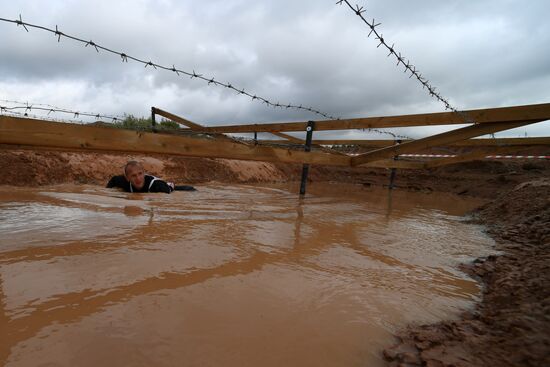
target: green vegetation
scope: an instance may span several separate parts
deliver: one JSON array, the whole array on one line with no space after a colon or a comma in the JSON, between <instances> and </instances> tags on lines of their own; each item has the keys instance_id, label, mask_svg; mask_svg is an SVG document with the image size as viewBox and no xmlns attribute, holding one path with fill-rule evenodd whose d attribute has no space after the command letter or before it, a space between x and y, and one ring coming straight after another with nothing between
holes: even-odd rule
<instances>
[{"instance_id":1,"label":"green vegetation","mask_svg":"<svg viewBox=\"0 0 550 367\"><path fill-rule=\"evenodd\" d=\"M114 122L114 126L118 128L133 130L146 131L152 131L152 122L151 117L146 118L142 117L136 117L132 115L126 115L124 120ZM180 128L178 123L168 120L163 120L157 121L156 126L157 130L176 130Z\"/></svg>"}]
</instances>

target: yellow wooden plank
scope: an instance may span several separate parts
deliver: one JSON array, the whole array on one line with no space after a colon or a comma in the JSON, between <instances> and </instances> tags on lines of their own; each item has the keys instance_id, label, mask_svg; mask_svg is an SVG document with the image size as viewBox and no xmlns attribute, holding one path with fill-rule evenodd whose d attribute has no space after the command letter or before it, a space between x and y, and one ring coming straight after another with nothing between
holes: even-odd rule
<instances>
[{"instance_id":1,"label":"yellow wooden plank","mask_svg":"<svg viewBox=\"0 0 550 367\"><path fill-rule=\"evenodd\" d=\"M465 124L464 118L459 114L452 112L434 113L364 118L316 121L315 131L379 128L438 125L457 124ZM483 109L465 111L462 113L477 124L497 122L542 121L550 119L550 103L541 104ZM263 132L306 131L307 122L290 122L288 123L276 123L222 126L217 126L205 128L205 132L230 133Z\"/></svg>"},{"instance_id":2,"label":"yellow wooden plank","mask_svg":"<svg viewBox=\"0 0 550 367\"><path fill-rule=\"evenodd\" d=\"M362 167L390 168L407 169L426 169L426 162L403 160L386 159L384 160L380 160L366 163L361 166Z\"/></svg>"},{"instance_id":3,"label":"yellow wooden plank","mask_svg":"<svg viewBox=\"0 0 550 367\"><path fill-rule=\"evenodd\" d=\"M270 133L274 135L285 139L294 144L305 144L305 140L300 139L287 134L282 133L278 132L272 132ZM312 146L317 148L328 153L341 155L346 153L338 151L316 144L312 144ZM282 142L280 140L278 141L274 141L275 143L280 142L278 143Z\"/></svg>"},{"instance_id":4,"label":"yellow wooden plank","mask_svg":"<svg viewBox=\"0 0 550 367\"><path fill-rule=\"evenodd\" d=\"M271 132L271 134L285 139L289 141L290 142L297 144L305 144L305 140L300 139L287 134L282 133L278 132ZM280 140L279 141L280 143Z\"/></svg>"},{"instance_id":5,"label":"yellow wooden plank","mask_svg":"<svg viewBox=\"0 0 550 367\"><path fill-rule=\"evenodd\" d=\"M193 122L176 115L152 106L153 111L157 114L161 116L165 117L171 120L182 124L188 127L194 131L198 131L204 129L204 126ZM242 141L234 139L221 133L208 133L215 138L223 140L227 140L242 144L249 145Z\"/></svg>"},{"instance_id":6,"label":"yellow wooden plank","mask_svg":"<svg viewBox=\"0 0 550 367\"><path fill-rule=\"evenodd\" d=\"M155 107L152 107L154 113L169 119L170 120L184 125L188 127L193 130L200 130L204 128L202 125L193 122L176 115Z\"/></svg>"},{"instance_id":7,"label":"yellow wooden plank","mask_svg":"<svg viewBox=\"0 0 550 367\"><path fill-rule=\"evenodd\" d=\"M437 159L427 162L426 163L426 168L433 168L451 164L459 163L483 159L488 155L509 154L525 148L524 146L511 145L511 146L492 147L488 148L477 149L474 151L452 157Z\"/></svg>"},{"instance_id":8,"label":"yellow wooden plank","mask_svg":"<svg viewBox=\"0 0 550 367\"><path fill-rule=\"evenodd\" d=\"M394 156L407 153L411 153L432 147L448 144L478 136L518 127L537 122L539 121L524 121L520 122L497 122L473 125L420 139L378 149L372 151L352 158L352 166L359 165L381 159L390 158Z\"/></svg>"},{"instance_id":9,"label":"yellow wooden plank","mask_svg":"<svg viewBox=\"0 0 550 367\"><path fill-rule=\"evenodd\" d=\"M470 139L449 144L446 146L495 146L514 145L521 146L538 145L546 145L550 146L550 137L529 137L525 138L492 138ZM387 139L373 140L368 140L332 139L326 139L324 140L313 140L312 143L318 145L353 145L375 147L382 147L394 145L396 141ZM284 143L280 140L258 140L263 143ZM403 144L411 140L402 140Z\"/></svg>"},{"instance_id":10,"label":"yellow wooden plank","mask_svg":"<svg viewBox=\"0 0 550 367\"><path fill-rule=\"evenodd\" d=\"M546 145L550 146L550 137L533 137L531 138L497 138L493 139L489 138L477 139L470 139L463 141L456 142L450 145L457 146L523 146L542 145Z\"/></svg>"},{"instance_id":11,"label":"yellow wooden plank","mask_svg":"<svg viewBox=\"0 0 550 367\"><path fill-rule=\"evenodd\" d=\"M203 157L237 159L276 162L301 163L346 166L350 166L350 157L342 155L336 155L319 152L307 152L260 146L250 146L227 141L214 141L183 136L133 131L106 127L87 126L52 122L7 116L0 116L0 144L25 145L70 149L164 154Z\"/></svg>"}]
</instances>

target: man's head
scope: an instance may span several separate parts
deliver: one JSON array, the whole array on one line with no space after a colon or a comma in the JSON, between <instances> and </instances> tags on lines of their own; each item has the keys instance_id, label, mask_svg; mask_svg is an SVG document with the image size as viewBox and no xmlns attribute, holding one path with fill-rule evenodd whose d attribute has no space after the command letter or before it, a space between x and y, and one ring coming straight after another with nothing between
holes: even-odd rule
<instances>
[{"instance_id":1,"label":"man's head","mask_svg":"<svg viewBox=\"0 0 550 367\"><path fill-rule=\"evenodd\" d=\"M126 178L136 189L141 190L144 185L144 170L142 166L139 162L135 161L129 161L124 168L124 174Z\"/></svg>"}]
</instances>

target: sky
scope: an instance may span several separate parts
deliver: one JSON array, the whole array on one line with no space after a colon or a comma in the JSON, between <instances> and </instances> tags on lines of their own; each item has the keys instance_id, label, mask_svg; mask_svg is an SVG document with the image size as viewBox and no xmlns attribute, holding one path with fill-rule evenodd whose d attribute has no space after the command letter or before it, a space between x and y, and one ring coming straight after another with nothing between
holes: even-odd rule
<instances>
[{"instance_id":1,"label":"sky","mask_svg":"<svg viewBox=\"0 0 550 367\"><path fill-rule=\"evenodd\" d=\"M0 18L16 20L21 13L22 21L51 28L57 27L63 32L154 63L202 74L277 103L307 106L339 118L397 115L446 111L444 105L429 95L420 83L403 71L373 37L367 37L369 29L350 9L331 0L222 0L193 1L187 0L96 0L92 1L74 0L0 0ZM513 1L507 0L423 0L371 0L352 2L366 9L364 16L381 24L377 29L453 106L460 110L543 103L550 103L550 3L546 0ZM206 126L253 123L318 120L323 118L307 111L271 107L222 87L130 61L126 63L119 57L64 38L59 43L53 34L32 28L28 32L12 23L0 22L0 105L15 106L14 101L51 105L72 110L114 115L149 116L152 105ZM497 134L501 136L550 136L550 121ZM354 130L316 133L315 138L392 138L388 135ZM451 126L387 129L414 138L459 127ZM61 114L49 117L73 117Z\"/></svg>"}]
</instances>

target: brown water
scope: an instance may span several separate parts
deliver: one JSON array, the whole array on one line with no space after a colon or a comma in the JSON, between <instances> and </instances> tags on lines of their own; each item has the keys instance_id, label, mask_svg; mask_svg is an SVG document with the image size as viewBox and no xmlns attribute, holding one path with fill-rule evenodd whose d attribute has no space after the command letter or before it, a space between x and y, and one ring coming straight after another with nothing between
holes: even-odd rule
<instances>
[{"instance_id":1,"label":"brown water","mask_svg":"<svg viewBox=\"0 0 550 367\"><path fill-rule=\"evenodd\" d=\"M294 187L226 186L212 184L200 187L198 192L178 192L171 194L127 194L92 186L58 186L38 189L0 187L0 365L21 366L382 366L381 349L393 342L392 333L410 322L425 323L453 317L478 299L479 285L455 269L458 263L490 252L492 242L477 226L466 224L460 216L480 203L448 195L395 192L342 185L309 186L307 199L299 201Z\"/></svg>"}]
</instances>

